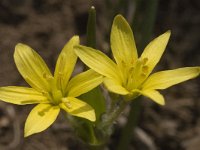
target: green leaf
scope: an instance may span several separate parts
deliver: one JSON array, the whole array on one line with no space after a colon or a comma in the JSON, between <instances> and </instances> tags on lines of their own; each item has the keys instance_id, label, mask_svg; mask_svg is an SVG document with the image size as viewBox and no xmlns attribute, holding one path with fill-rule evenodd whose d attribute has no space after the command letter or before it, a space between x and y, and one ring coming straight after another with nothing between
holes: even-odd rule
<instances>
[{"instance_id":1,"label":"green leaf","mask_svg":"<svg viewBox=\"0 0 200 150\"><path fill-rule=\"evenodd\" d=\"M96 115L96 123L98 123L102 114L105 112L106 108L105 99L102 93L100 88L98 87L95 88L87 93L84 94L80 96L80 99L84 101L94 108Z\"/></svg>"}]
</instances>

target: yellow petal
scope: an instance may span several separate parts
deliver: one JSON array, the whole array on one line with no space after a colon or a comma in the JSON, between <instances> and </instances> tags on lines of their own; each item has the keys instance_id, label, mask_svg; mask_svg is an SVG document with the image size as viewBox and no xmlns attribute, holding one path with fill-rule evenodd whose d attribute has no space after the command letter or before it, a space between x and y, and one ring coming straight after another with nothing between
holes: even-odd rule
<instances>
[{"instance_id":1,"label":"yellow petal","mask_svg":"<svg viewBox=\"0 0 200 150\"><path fill-rule=\"evenodd\" d=\"M180 83L185 81L196 77L199 76L200 72L200 67L184 67L186 68L182 68L171 70L161 71L153 74L149 77L143 85L143 89L165 89L176 84Z\"/></svg>"},{"instance_id":2,"label":"yellow petal","mask_svg":"<svg viewBox=\"0 0 200 150\"><path fill-rule=\"evenodd\" d=\"M93 49L89 47L78 45L80 46L75 46L75 51L76 53L83 62L92 69L101 74L107 77L112 78L119 80L120 80L119 77L117 69L117 65L108 57L103 53L100 51Z\"/></svg>"},{"instance_id":3,"label":"yellow petal","mask_svg":"<svg viewBox=\"0 0 200 150\"><path fill-rule=\"evenodd\" d=\"M0 100L4 101L5 102L21 105L29 104L40 103L48 103L48 101L46 97L45 97L40 93L34 89L33 88L21 87L11 86L7 86L9 87L0 87Z\"/></svg>"},{"instance_id":4,"label":"yellow petal","mask_svg":"<svg viewBox=\"0 0 200 150\"><path fill-rule=\"evenodd\" d=\"M14 59L18 70L26 81L28 83L34 88L40 91L46 90L47 91L49 90L49 86L47 80L43 77L46 76L52 76L50 71L45 63L41 57L32 49L28 46L23 44L18 43L15 48Z\"/></svg>"},{"instance_id":5,"label":"yellow petal","mask_svg":"<svg viewBox=\"0 0 200 150\"><path fill-rule=\"evenodd\" d=\"M165 105L165 101L164 98L158 91L154 90L143 90L145 91L141 91L141 94L145 96L150 98L151 99L155 102L161 105Z\"/></svg>"},{"instance_id":6,"label":"yellow petal","mask_svg":"<svg viewBox=\"0 0 200 150\"><path fill-rule=\"evenodd\" d=\"M111 47L113 55L116 61L119 65L125 62L127 62L131 63L137 60L137 51L135 43L133 34L131 28L128 23L123 16L119 15L117 15L114 19L111 32Z\"/></svg>"},{"instance_id":7,"label":"yellow petal","mask_svg":"<svg viewBox=\"0 0 200 150\"><path fill-rule=\"evenodd\" d=\"M49 104L39 104L33 108L28 117L25 124L25 132L24 136L26 137L36 133L38 133L45 130L46 129L55 121L60 111L60 108L57 106L53 106Z\"/></svg>"},{"instance_id":8,"label":"yellow petal","mask_svg":"<svg viewBox=\"0 0 200 150\"><path fill-rule=\"evenodd\" d=\"M89 91L96 87L103 82L103 76L97 73L91 69L89 70L84 72L77 75L70 80L68 85L67 90L68 96L72 97L76 97Z\"/></svg>"},{"instance_id":9,"label":"yellow petal","mask_svg":"<svg viewBox=\"0 0 200 150\"><path fill-rule=\"evenodd\" d=\"M91 121L95 121L96 119L95 112L93 108L88 104L76 98L72 97L62 98L63 103L60 104L60 107L70 114L74 116L75 116L87 119Z\"/></svg>"},{"instance_id":10,"label":"yellow petal","mask_svg":"<svg viewBox=\"0 0 200 150\"><path fill-rule=\"evenodd\" d=\"M123 87L118 81L107 78L104 79L104 84L107 89L112 92L118 94L122 95L126 95L130 93L130 92Z\"/></svg>"},{"instance_id":11,"label":"yellow petal","mask_svg":"<svg viewBox=\"0 0 200 150\"><path fill-rule=\"evenodd\" d=\"M148 66L148 71L147 69L148 73L147 74L149 75L159 61L165 49L169 39L171 33L172 32L168 31L166 32L155 39L148 44L144 50L143 54L142 52L141 58L145 60L146 59L147 61L145 65Z\"/></svg>"},{"instance_id":12,"label":"yellow petal","mask_svg":"<svg viewBox=\"0 0 200 150\"><path fill-rule=\"evenodd\" d=\"M73 71L77 60L77 56L74 51L73 47L78 44L79 44L79 37L77 36L75 36L71 38L69 42L65 45L60 54L57 61L55 70L54 75L55 78L57 83L57 86L64 91L66 87L70 77Z\"/></svg>"}]
</instances>

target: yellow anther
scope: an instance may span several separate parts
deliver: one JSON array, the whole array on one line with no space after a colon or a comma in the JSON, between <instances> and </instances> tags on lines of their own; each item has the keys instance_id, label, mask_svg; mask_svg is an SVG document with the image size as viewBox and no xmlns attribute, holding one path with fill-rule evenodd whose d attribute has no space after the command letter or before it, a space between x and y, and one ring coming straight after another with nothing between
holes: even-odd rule
<instances>
[{"instance_id":1,"label":"yellow anther","mask_svg":"<svg viewBox=\"0 0 200 150\"><path fill-rule=\"evenodd\" d=\"M63 74L60 70L58 73L59 77L62 77L63 75Z\"/></svg>"},{"instance_id":2,"label":"yellow anther","mask_svg":"<svg viewBox=\"0 0 200 150\"><path fill-rule=\"evenodd\" d=\"M129 73L132 74L134 70L134 67L132 67L129 69Z\"/></svg>"},{"instance_id":3,"label":"yellow anther","mask_svg":"<svg viewBox=\"0 0 200 150\"><path fill-rule=\"evenodd\" d=\"M146 75L145 73L141 73L140 75L143 79L144 77L145 79Z\"/></svg>"},{"instance_id":4,"label":"yellow anther","mask_svg":"<svg viewBox=\"0 0 200 150\"><path fill-rule=\"evenodd\" d=\"M45 96L48 95L48 92L47 92L43 90L41 93Z\"/></svg>"},{"instance_id":5,"label":"yellow anther","mask_svg":"<svg viewBox=\"0 0 200 150\"><path fill-rule=\"evenodd\" d=\"M72 107L72 105L69 101L65 103L66 107L68 107L70 110Z\"/></svg>"},{"instance_id":6,"label":"yellow anther","mask_svg":"<svg viewBox=\"0 0 200 150\"><path fill-rule=\"evenodd\" d=\"M57 84L57 86L59 90L62 90L63 76L63 74L60 70L58 73Z\"/></svg>"},{"instance_id":7,"label":"yellow anther","mask_svg":"<svg viewBox=\"0 0 200 150\"><path fill-rule=\"evenodd\" d=\"M62 98L62 101L68 109L71 109L72 107L72 105L70 101L66 98Z\"/></svg>"},{"instance_id":8,"label":"yellow anther","mask_svg":"<svg viewBox=\"0 0 200 150\"><path fill-rule=\"evenodd\" d=\"M126 62L122 60L121 63L123 67L126 67Z\"/></svg>"},{"instance_id":9,"label":"yellow anther","mask_svg":"<svg viewBox=\"0 0 200 150\"><path fill-rule=\"evenodd\" d=\"M38 115L43 116L44 116L46 112L48 112L51 108L51 106L49 106L45 108L38 112Z\"/></svg>"},{"instance_id":10,"label":"yellow anther","mask_svg":"<svg viewBox=\"0 0 200 150\"><path fill-rule=\"evenodd\" d=\"M135 61L132 59L131 62L132 66L133 65Z\"/></svg>"},{"instance_id":11,"label":"yellow anther","mask_svg":"<svg viewBox=\"0 0 200 150\"><path fill-rule=\"evenodd\" d=\"M146 58L143 58L142 63L143 61L143 65L145 65L147 63L148 59L149 58L144 57Z\"/></svg>"},{"instance_id":12,"label":"yellow anther","mask_svg":"<svg viewBox=\"0 0 200 150\"><path fill-rule=\"evenodd\" d=\"M142 68L142 72L146 74L148 71L148 66L143 66Z\"/></svg>"},{"instance_id":13,"label":"yellow anther","mask_svg":"<svg viewBox=\"0 0 200 150\"><path fill-rule=\"evenodd\" d=\"M46 97L47 97L48 101L51 103L53 103L53 98L51 94L46 91L43 90L41 93Z\"/></svg>"},{"instance_id":14,"label":"yellow anther","mask_svg":"<svg viewBox=\"0 0 200 150\"><path fill-rule=\"evenodd\" d=\"M53 77L48 74L44 72L43 74L43 78L47 79L48 80L53 79Z\"/></svg>"}]
</instances>

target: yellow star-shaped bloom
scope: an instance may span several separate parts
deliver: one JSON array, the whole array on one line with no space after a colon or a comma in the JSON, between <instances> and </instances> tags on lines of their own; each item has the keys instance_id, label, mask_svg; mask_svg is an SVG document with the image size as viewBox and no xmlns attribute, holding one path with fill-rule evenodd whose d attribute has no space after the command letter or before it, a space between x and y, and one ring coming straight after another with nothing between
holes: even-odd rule
<instances>
[{"instance_id":1,"label":"yellow star-shaped bloom","mask_svg":"<svg viewBox=\"0 0 200 150\"><path fill-rule=\"evenodd\" d=\"M132 99L140 95L146 96L150 98L163 106L165 102L163 96L156 90L165 89L171 86L190 79L194 78L198 76L200 72L200 67L188 67L171 70L161 71L150 75L152 71L156 65L159 61L165 49L169 39L171 33L168 31L155 39L147 45L142 54L138 59L137 51L132 31L129 25L125 19L121 15L117 15L114 20L112 27L110 40L111 44L112 53L115 61L112 60L100 51L84 46L75 46L75 51L81 60L92 69L101 74L105 76L104 84L108 89L109 91L126 96L127 100Z\"/></svg>"},{"instance_id":2,"label":"yellow star-shaped bloom","mask_svg":"<svg viewBox=\"0 0 200 150\"><path fill-rule=\"evenodd\" d=\"M52 75L49 69L41 57L32 49L28 46L23 44L17 44L15 49L14 58L17 67L19 71L23 77L26 81L32 88L14 86L0 87L0 100L10 103L21 105L40 103L33 108L28 117L25 124L25 137L42 131L49 127L56 119L61 109L65 110L69 114L87 119L91 121L95 121L96 119L94 109L89 105L83 101L76 98L82 94L89 91L97 86L102 83L103 79L102 75L100 75L92 70L91 69L77 75L71 79L70 78L77 60L77 57L74 51L73 46L79 44L79 36L74 36L64 47L58 58L56 65L54 75Z\"/></svg>"}]
</instances>

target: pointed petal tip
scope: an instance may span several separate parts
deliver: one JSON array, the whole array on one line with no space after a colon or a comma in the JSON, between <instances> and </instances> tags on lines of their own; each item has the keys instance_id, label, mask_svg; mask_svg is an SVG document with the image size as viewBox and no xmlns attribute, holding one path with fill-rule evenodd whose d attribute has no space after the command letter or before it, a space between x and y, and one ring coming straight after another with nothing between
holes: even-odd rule
<instances>
[{"instance_id":1,"label":"pointed petal tip","mask_svg":"<svg viewBox=\"0 0 200 150\"><path fill-rule=\"evenodd\" d=\"M17 43L15 47L18 47L23 45L23 43Z\"/></svg>"},{"instance_id":2,"label":"pointed petal tip","mask_svg":"<svg viewBox=\"0 0 200 150\"><path fill-rule=\"evenodd\" d=\"M159 105L164 106L165 105L165 101L161 101L163 102L158 103Z\"/></svg>"},{"instance_id":3,"label":"pointed petal tip","mask_svg":"<svg viewBox=\"0 0 200 150\"><path fill-rule=\"evenodd\" d=\"M86 118L87 119L92 122L95 122L96 121L96 117L94 109L93 112L90 117Z\"/></svg>"},{"instance_id":4,"label":"pointed petal tip","mask_svg":"<svg viewBox=\"0 0 200 150\"><path fill-rule=\"evenodd\" d=\"M25 132L24 133L24 138L28 138L27 137L31 135Z\"/></svg>"},{"instance_id":5,"label":"pointed petal tip","mask_svg":"<svg viewBox=\"0 0 200 150\"><path fill-rule=\"evenodd\" d=\"M167 36L165 37L169 38L171 34L171 30L168 30L161 35L162 36Z\"/></svg>"},{"instance_id":6,"label":"pointed petal tip","mask_svg":"<svg viewBox=\"0 0 200 150\"><path fill-rule=\"evenodd\" d=\"M15 48L22 47L30 47L28 45L20 42L21 43L17 43L15 47Z\"/></svg>"},{"instance_id":7,"label":"pointed petal tip","mask_svg":"<svg viewBox=\"0 0 200 150\"><path fill-rule=\"evenodd\" d=\"M28 138L30 136L34 134L35 133L27 132L26 126L25 124L24 131L24 138Z\"/></svg>"},{"instance_id":8,"label":"pointed petal tip","mask_svg":"<svg viewBox=\"0 0 200 150\"><path fill-rule=\"evenodd\" d=\"M90 118L91 123L92 122L95 122L96 120L96 116L94 114L93 118Z\"/></svg>"},{"instance_id":9,"label":"pointed petal tip","mask_svg":"<svg viewBox=\"0 0 200 150\"><path fill-rule=\"evenodd\" d=\"M125 18L120 14L118 14L114 17L117 18Z\"/></svg>"},{"instance_id":10,"label":"pointed petal tip","mask_svg":"<svg viewBox=\"0 0 200 150\"><path fill-rule=\"evenodd\" d=\"M15 47L15 51L16 51L24 47L25 46L27 46L25 44L21 43L17 43Z\"/></svg>"},{"instance_id":11,"label":"pointed petal tip","mask_svg":"<svg viewBox=\"0 0 200 150\"><path fill-rule=\"evenodd\" d=\"M158 99L157 101L153 101L160 105L163 106L165 105L165 99L164 98L162 99ZM163 96L162 95L162 97L163 97Z\"/></svg>"},{"instance_id":12,"label":"pointed petal tip","mask_svg":"<svg viewBox=\"0 0 200 150\"><path fill-rule=\"evenodd\" d=\"M32 49L32 48L25 44L21 43L17 43L15 47L14 56L15 58L15 55L19 54L20 52L25 51L28 49Z\"/></svg>"},{"instance_id":13,"label":"pointed petal tip","mask_svg":"<svg viewBox=\"0 0 200 150\"><path fill-rule=\"evenodd\" d=\"M78 35L74 35L71 39L77 41L79 43L80 40Z\"/></svg>"},{"instance_id":14,"label":"pointed petal tip","mask_svg":"<svg viewBox=\"0 0 200 150\"><path fill-rule=\"evenodd\" d=\"M171 34L171 30L167 30L166 33Z\"/></svg>"},{"instance_id":15,"label":"pointed petal tip","mask_svg":"<svg viewBox=\"0 0 200 150\"><path fill-rule=\"evenodd\" d=\"M120 14L119 14L115 16L114 21L114 22L119 21L126 21L126 19Z\"/></svg>"},{"instance_id":16,"label":"pointed petal tip","mask_svg":"<svg viewBox=\"0 0 200 150\"><path fill-rule=\"evenodd\" d=\"M197 67L197 68L199 72L198 76L199 74L200 76L200 66Z\"/></svg>"}]
</instances>

